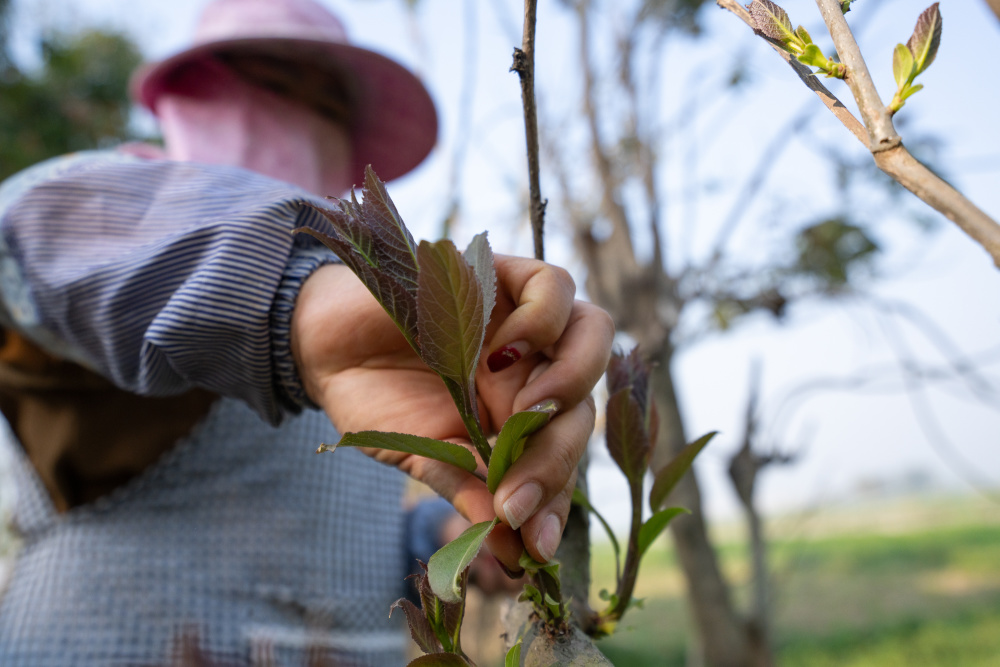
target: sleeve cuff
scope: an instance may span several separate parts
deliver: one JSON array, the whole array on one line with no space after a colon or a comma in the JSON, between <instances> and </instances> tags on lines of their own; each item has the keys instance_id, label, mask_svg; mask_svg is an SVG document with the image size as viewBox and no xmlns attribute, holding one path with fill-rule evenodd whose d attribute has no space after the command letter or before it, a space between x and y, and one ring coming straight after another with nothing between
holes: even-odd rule
<instances>
[{"instance_id":1,"label":"sleeve cuff","mask_svg":"<svg viewBox=\"0 0 1000 667\"><path fill-rule=\"evenodd\" d=\"M297 415L304 409L320 409L305 392L291 353L290 342L291 319L297 297L302 285L311 274L322 266L340 261L329 250L308 238L300 238L296 240L276 293L271 315L272 358L275 375L275 387L278 400L284 411Z\"/></svg>"}]
</instances>

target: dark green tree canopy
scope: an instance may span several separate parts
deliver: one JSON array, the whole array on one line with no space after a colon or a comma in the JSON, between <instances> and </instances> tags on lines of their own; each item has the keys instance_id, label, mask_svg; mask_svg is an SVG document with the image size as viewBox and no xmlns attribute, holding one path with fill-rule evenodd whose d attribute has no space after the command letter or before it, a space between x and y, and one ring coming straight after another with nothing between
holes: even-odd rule
<instances>
[{"instance_id":1,"label":"dark green tree canopy","mask_svg":"<svg viewBox=\"0 0 1000 667\"><path fill-rule=\"evenodd\" d=\"M43 38L40 45L41 65L36 71L27 72L12 59L8 43L10 0L0 0L0 148L0 178L4 178L41 160L64 153L110 145L133 137L129 128L130 104L127 91L129 76L142 58L137 48L126 36L97 30L86 30L77 34L54 33Z\"/></svg>"}]
</instances>

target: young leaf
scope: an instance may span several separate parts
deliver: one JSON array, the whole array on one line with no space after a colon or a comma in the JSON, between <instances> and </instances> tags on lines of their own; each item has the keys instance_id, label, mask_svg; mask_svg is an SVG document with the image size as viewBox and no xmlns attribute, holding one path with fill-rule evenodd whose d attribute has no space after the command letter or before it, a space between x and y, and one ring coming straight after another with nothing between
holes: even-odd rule
<instances>
[{"instance_id":1,"label":"young leaf","mask_svg":"<svg viewBox=\"0 0 1000 667\"><path fill-rule=\"evenodd\" d=\"M934 60L940 43L942 28L942 22L938 3L936 2L919 15L912 35L906 45L913 57L916 74L922 73Z\"/></svg>"},{"instance_id":2,"label":"young leaf","mask_svg":"<svg viewBox=\"0 0 1000 667\"><path fill-rule=\"evenodd\" d=\"M803 26L799 25L795 30L795 34L803 45L808 45L813 43L810 35Z\"/></svg>"},{"instance_id":3,"label":"young leaf","mask_svg":"<svg viewBox=\"0 0 1000 667\"><path fill-rule=\"evenodd\" d=\"M464 598L468 580L467 571L461 576L459 584L462 599L458 602L452 603L446 603L436 596L431 588L427 572L427 565L421 561L416 560L424 572L412 576L415 580L423 612L437 638L441 644L444 652L456 652L461 649L459 644L461 627L464 616Z\"/></svg>"},{"instance_id":4,"label":"young leaf","mask_svg":"<svg viewBox=\"0 0 1000 667\"><path fill-rule=\"evenodd\" d=\"M802 54L797 56L797 60L806 65L816 67L825 70L829 65L829 60L817 45L810 43L805 48Z\"/></svg>"},{"instance_id":5,"label":"young leaf","mask_svg":"<svg viewBox=\"0 0 1000 667\"><path fill-rule=\"evenodd\" d=\"M488 314L484 309L484 293L475 272L449 239L433 243L421 241L417 253L420 266L417 300L419 343L423 361L444 378L466 423L474 422L478 424L478 411L474 378L484 337ZM488 444L484 452L477 441L477 448L486 461L489 457ZM475 438L477 433L469 433Z\"/></svg>"},{"instance_id":6,"label":"young leaf","mask_svg":"<svg viewBox=\"0 0 1000 667\"><path fill-rule=\"evenodd\" d=\"M494 262L494 257L487 238L488 233L484 232L475 236L463 253L463 257L473 269L482 289L483 295L483 307L486 321L488 322L496 301L496 272Z\"/></svg>"},{"instance_id":7,"label":"young leaf","mask_svg":"<svg viewBox=\"0 0 1000 667\"><path fill-rule=\"evenodd\" d=\"M607 412L606 439L609 452L632 486L641 485L648 463L651 450L651 442L645 426L642 407L635 398L629 386L611 395L607 403Z\"/></svg>"},{"instance_id":8,"label":"young leaf","mask_svg":"<svg viewBox=\"0 0 1000 667\"><path fill-rule=\"evenodd\" d=\"M333 451L338 447L363 447L384 449L418 455L447 463L471 472L476 471L477 463L473 454L467 448L448 442L406 434L374 431L344 434L340 442L333 446L323 445L318 451Z\"/></svg>"},{"instance_id":9,"label":"young leaf","mask_svg":"<svg viewBox=\"0 0 1000 667\"><path fill-rule=\"evenodd\" d=\"M505 656L505 667L519 667L521 660L521 653L522 641L519 639L508 651Z\"/></svg>"},{"instance_id":10,"label":"young leaf","mask_svg":"<svg viewBox=\"0 0 1000 667\"><path fill-rule=\"evenodd\" d=\"M850 7L853 1L854 0L841 0L841 8L843 15L850 11Z\"/></svg>"},{"instance_id":11,"label":"young leaf","mask_svg":"<svg viewBox=\"0 0 1000 667\"><path fill-rule=\"evenodd\" d=\"M442 651L442 646L424 613L411 602L404 598L399 598L390 608L390 617L395 609L400 608L404 611L412 639L423 652L431 654Z\"/></svg>"},{"instance_id":12,"label":"young leaf","mask_svg":"<svg viewBox=\"0 0 1000 667\"><path fill-rule=\"evenodd\" d=\"M787 12L771 0L754 0L747 7L754 24L755 32L767 38L786 44L795 38L795 34Z\"/></svg>"},{"instance_id":13,"label":"young leaf","mask_svg":"<svg viewBox=\"0 0 1000 667\"><path fill-rule=\"evenodd\" d=\"M365 183L362 191L363 201L358 210L356 199L353 207L359 212L359 216L377 239L376 249L380 257L382 270L390 274L414 296L417 291L418 264L417 259L417 246L388 194L384 183L379 179L369 164L365 171Z\"/></svg>"},{"instance_id":14,"label":"young leaf","mask_svg":"<svg viewBox=\"0 0 1000 667\"><path fill-rule=\"evenodd\" d=\"M904 44L897 44L894 51L893 58L893 73L899 91L903 90L906 85L910 83L915 75L914 70L914 60L911 52Z\"/></svg>"},{"instance_id":15,"label":"young leaf","mask_svg":"<svg viewBox=\"0 0 1000 667\"><path fill-rule=\"evenodd\" d=\"M492 452L488 468L487 479L487 485L490 493L495 493L498 486L504 475L510 467L521 455L527 438L548 423L556 408L553 403L540 410L519 412L510 416L501 428Z\"/></svg>"},{"instance_id":16,"label":"young leaf","mask_svg":"<svg viewBox=\"0 0 1000 667\"><path fill-rule=\"evenodd\" d=\"M384 184L368 165L360 205L353 190L350 200L334 199L337 208L329 209L306 203L327 217L337 234L336 238L310 228L300 228L292 231L307 233L324 243L354 271L389 314L412 346L419 352L417 345L417 318L416 301L418 268L415 244L387 193Z\"/></svg>"},{"instance_id":17,"label":"young leaf","mask_svg":"<svg viewBox=\"0 0 1000 667\"><path fill-rule=\"evenodd\" d=\"M924 86L921 84L917 84L907 87L905 90L900 96L900 100L903 101L917 92L923 89Z\"/></svg>"},{"instance_id":18,"label":"young leaf","mask_svg":"<svg viewBox=\"0 0 1000 667\"><path fill-rule=\"evenodd\" d=\"M594 515L604 528L611 542L615 556L616 564L616 573L620 574L620 567L619 563L620 557L620 547L616 537L613 531L608 523L600 513L593 507L585 493L578 488L574 488L572 496L572 503L578 505Z\"/></svg>"},{"instance_id":19,"label":"young leaf","mask_svg":"<svg viewBox=\"0 0 1000 667\"><path fill-rule=\"evenodd\" d=\"M447 604L461 601L460 577L480 550L486 538L500 520L496 518L492 521L474 524L454 540L443 547L431 556L428 565L428 580L435 595Z\"/></svg>"},{"instance_id":20,"label":"young leaf","mask_svg":"<svg viewBox=\"0 0 1000 667\"><path fill-rule=\"evenodd\" d=\"M421 656L408 663L406 667L469 667L470 663L458 654L452 653L435 653Z\"/></svg>"},{"instance_id":21,"label":"young leaf","mask_svg":"<svg viewBox=\"0 0 1000 667\"><path fill-rule=\"evenodd\" d=\"M352 228L345 228L335 237L307 227L294 229L293 232L309 234L324 244L350 268L387 312L413 349L419 353L417 338L417 309L415 297L399 282L381 270L374 247L368 244L373 241L371 236L362 234L350 235ZM332 221L335 213L326 209L317 209Z\"/></svg>"},{"instance_id":22,"label":"young leaf","mask_svg":"<svg viewBox=\"0 0 1000 667\"><path fill-rule=\"evenodd\" d=\"M683 476L690 468L694 459L699 453L717 433L713 431L687 445L675 458L656 474L649 496L650 507L656 512Z\"/></svg>"},{"instance_id":23,"label":"young leaf","mask_svg":"<svg viewBox=\"0 0 1000 667\"><path fill-rule=\"evenodd\" d=\"M638 539L638 547L639 557L641 558L655 540L667 526L673 518L683 513L690 513L685 508L677 507L673 507L657 512L650 517L640 528Z\"/></svg>"}]
</instances>

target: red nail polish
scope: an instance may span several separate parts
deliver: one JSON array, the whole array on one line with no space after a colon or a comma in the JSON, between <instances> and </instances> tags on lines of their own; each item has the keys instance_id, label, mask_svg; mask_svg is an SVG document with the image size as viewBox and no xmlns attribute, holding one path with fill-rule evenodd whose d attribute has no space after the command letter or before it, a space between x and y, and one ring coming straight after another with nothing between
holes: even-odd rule
<instances>
[{"instance_id":1,"label":"red nail polish","mask_svg":"<svg viewBox=\"0 0 1000 667\"><path fill-rule=\"evenodd\" d=\"M521 354L517 349L512 346L505 346L493 352L487 359L487 364L491 372L499 372L509 367L521 359Z\"/></svg>"}]
</instances>

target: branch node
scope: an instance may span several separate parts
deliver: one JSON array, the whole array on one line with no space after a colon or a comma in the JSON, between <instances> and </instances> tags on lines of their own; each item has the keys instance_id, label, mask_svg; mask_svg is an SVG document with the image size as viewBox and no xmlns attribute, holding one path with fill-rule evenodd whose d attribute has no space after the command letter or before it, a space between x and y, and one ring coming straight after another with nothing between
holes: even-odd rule
<instances>
[{"instance_id":1,"label":"branch node","mask_svg":"<svg viewBox=\"0 0 1000 667\"><path fill-rule=\"evenodd\" d=\"M528 72L527 62L527 58L525 53L520 47L514 47L512 64L509 70L516 72L522 77Z\"/></svg>"}]
</instances>

